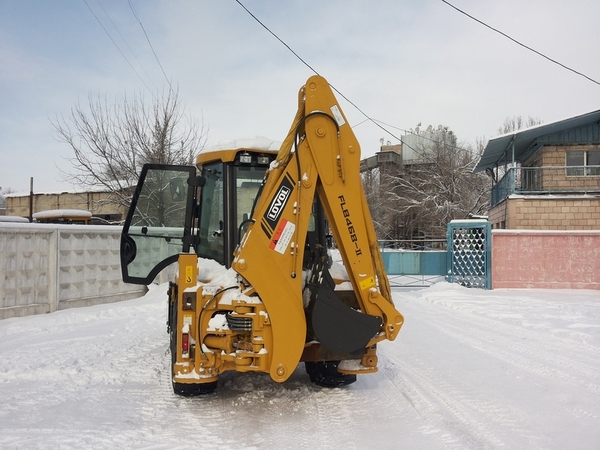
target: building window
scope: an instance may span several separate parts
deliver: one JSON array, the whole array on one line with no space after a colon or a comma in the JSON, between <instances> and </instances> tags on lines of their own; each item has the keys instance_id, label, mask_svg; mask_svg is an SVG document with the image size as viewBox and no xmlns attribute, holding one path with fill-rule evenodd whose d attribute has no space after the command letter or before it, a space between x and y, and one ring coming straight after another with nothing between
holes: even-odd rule
<instances>
[{"instance_id":1,"label":"building window","mask_svg":"<svg viewBox=\"0 0 600 450\"><path fill-rule=\"evenodd\" d=\"M567 165L566 174L568 176L581 176L592 175L596 176L600 175L600 150L589 150L587 151L581 150L575 151L567 151L566 156L566 167Z\"/></svg>"}]
</instances>

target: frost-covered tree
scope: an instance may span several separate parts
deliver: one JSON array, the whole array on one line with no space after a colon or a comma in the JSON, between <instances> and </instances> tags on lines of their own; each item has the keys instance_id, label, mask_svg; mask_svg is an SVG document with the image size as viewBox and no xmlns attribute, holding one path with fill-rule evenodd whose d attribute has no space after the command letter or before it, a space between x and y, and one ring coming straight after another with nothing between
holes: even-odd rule
<instances>
[{"instance_id":1,"label":"frost-covered tree","mask_svg":"<svg viewBox=\"0 0 600 450\"><path fill-rule=\"evenodd\" d=\"M4 209L5 207L6 209L6 195L11 193L14 192L13 189L9 188L4 188L0 187L0 208Z\"/></svg>"},{"instance_id":2,"label":"frost-covered tree","mask_svg":"<svg viewBox=\"0 0 600 450\"><path fill-rule=\"evenodd\" d=\"M477 153L465 145L458 145L456 136L446 128L441 127L436 130L429 129L424 133L417 132L402 145L403 165L385 168L376 174L376 182L365 183L365 189L368 193L369 202L379 239L389 239L408 240L418 238L444 237L448 222L455 219L464 219L472 215L484 214L489 204L489 181L483 173L474 174L473 170L477 161Z\"/></svg>"},{"instance_id":3,"label":"frost-covered tree","mask_svg":"<svg viewBox=\"0 0 600 450\"><path fill-rule=\"evenodd\" d=\"M69 145L74 155L68 159L71 164L71 170L60 172L64 179L86 190L104 190L114 194L105 202L129 207L132 187L136 185L142 165L146 163L181 164L191 164L205 142L204 129L185 112L177 90L169 90L165 95L153 98L149 103L140 93L131 98L125 97L112 105L102 96L88 98L87 108L79 104L72 108L70 116L57 118L52 124L59 140Z\"/></svg>"},{"instance_id":4,"label":"frost-covered tree","mask_svg":"<svg viewBox=\"0 0 600 450\"><path fill-rule=\"evenodd\" d=\"M395 178L398 168L393 165L383 165L368 171L362 174L362 180L368 203L372 216L378 239L383 240L394 240L403 239L402 220L401 214L393 205L396 200L395 187Z\"/></svg>"}]
</instances>

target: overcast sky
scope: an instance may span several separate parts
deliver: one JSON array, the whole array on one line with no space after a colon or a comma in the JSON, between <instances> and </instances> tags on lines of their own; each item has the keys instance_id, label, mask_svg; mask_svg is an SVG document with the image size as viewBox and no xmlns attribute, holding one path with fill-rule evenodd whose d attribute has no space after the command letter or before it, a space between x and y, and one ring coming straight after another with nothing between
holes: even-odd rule
<instances>
[{"instance_id":1,"label":"overcast sky","mask_svg":"<svg viewBox=\"0 0 600 450\"><path fill-rule=\"evenodd\" d=\"M533 115L545 123L600 109L600 41L598 30L600 7L599 0L495 0L450 0L454 6L551 58L595 80L596 83L551 62L496 33L439 0L286 0L241 0L244 5L312 67L369 116L384 123L390 134L365 119L364 115L340 97L340 103L361 144L363 158L378 151L381 138L393 144L403 133L417 125L447 125L465 145L474 145L477 138L492 138L507 117ZM60 178L58 167L69 169L70 148L56 139L50 120L68 113L78 102L85 106L89 96L105 95L111 103L140 92L148 99L167 88L167 78L177 85L188 112L205 126L209 145L225 140L256 135L283 140L296 111L298 90L313 72L256 21L234 0L191 1L91 0L0 0L0 186L3 191L29 191L29 179L33 176L35 192L71 190L75 187Z\"/></svg>"}]
</instances>

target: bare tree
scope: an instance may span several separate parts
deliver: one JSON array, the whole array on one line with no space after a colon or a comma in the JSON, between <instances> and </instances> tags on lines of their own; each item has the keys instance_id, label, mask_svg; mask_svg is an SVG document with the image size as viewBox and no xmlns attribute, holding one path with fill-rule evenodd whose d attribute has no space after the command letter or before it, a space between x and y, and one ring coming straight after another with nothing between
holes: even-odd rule
<instances>
[{"instance_id":1,"label":"bare tree","mask_svg":"<svg viewBox=\"0 0 600 450\"><path fill-rule=\"evenodd\" d=\"M68 159L72 166L69 171L60 171L63 178L86 190L104 190L112 193L111 198L105 202L129 207L132 188L136 185L142 165L146 163L179 164L191 164L205 142L205 133L203 127L189 117L185 112L177 90L170 90L161 97L154 97L149 105L139 93L131 99L126 97L113 105L109 105L105 97L88 97L87 109L79 104L72 108L70 116L57 118L52 124L59 140L68 144L73 151L73 156Z\"/></svg>"},{"instance_id":2,"label":"bare tree","mask_svg":"<svg viewBox=\"0 0 600 450\"><path fill-rule=\"evenodd\" d=\"M512 117L507 117L504 122L502 126L498 128L498 134L504 134L513 132L521 129L526 128L537 125L542 123L541 119L534 117L528 116L526 120L523 116L514 116Z\"/></svg>"},{"instance_id":3,"label":"bare tree","mask_svg":"<svg viewBox=\"0 0 600 450\"><path fill-rule=\"evenodd\" d=\"M412 237L423 236L441 237L445 235L447 223L455 219L465 219L472 215L479 215L485 213L489 199L489 192L485 175L472 173L477 161L472 150L436 141L428 150L422 153L427 156L427 162L406 166L404 173L396 178L397 188L397 205L405 222L404 227L407 235Z\"/></svg>"},{"instance_id":4,"label":"bare tree","mask_svg":"<svg viewBox=\"0 0 600 450\"><path fill-rule=\"evenodd\" d=\"M464 219L472 215L480 215L486 212L489 202L489 189L487 177L483 174L474 174L473 170L477 161L477 154L470 148L464 145L459 146L453 133L446 128L440 128L436 131L429 131L418 139L411 139L409 144L402 142L403 164L394 170L386 169L379 172L377 182L365 185L379 238L408 240L418 238L434 238L445 236L447 222L456 219Z\"/></svg>"},{"instance_id":5,"label":"bare tree","mask_svg":"<svg viewBox=\"0 0 600 450\"><path fill-rule=\"evenodd\" d=\"M396 188L395 175L398 169L394 165L386 164L367 171L362 174L362 181L365 192L377 235L380 240L394 240L403 239L402 220L400 212L396 209L395 204L397 197L395 193Z\"/></svg>"}]
</instances>

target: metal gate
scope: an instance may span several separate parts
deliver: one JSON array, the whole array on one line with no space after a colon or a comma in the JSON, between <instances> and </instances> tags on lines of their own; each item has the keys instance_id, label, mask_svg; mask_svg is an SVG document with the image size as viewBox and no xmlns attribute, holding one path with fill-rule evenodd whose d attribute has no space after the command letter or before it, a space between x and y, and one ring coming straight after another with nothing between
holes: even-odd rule
<instances>
[{"instance_id":1,"label":"metal gate","mask_svg":"<svg viewBox=\"0 0 600 450\"><path fill-rule=\"evenodd\" d=\"M447 280L468 287L491 289L491 224L485 220L466 220L464 221L453 221L448 224L447 232L448 246L448 266Z\"/></svg>"},{"instance_id":2,"label":"metal gate","mask_svg":"<svg viewBox=\"0 0 600 450\"><path fill-rule=\"evenodd\" d=\"M430 250L411 251L389 250L384 248L381 253L384 264L390 283L392 287L427 287L443 279L447 272L447 250L434 251Z\"/></svg>"}]
</instances>

